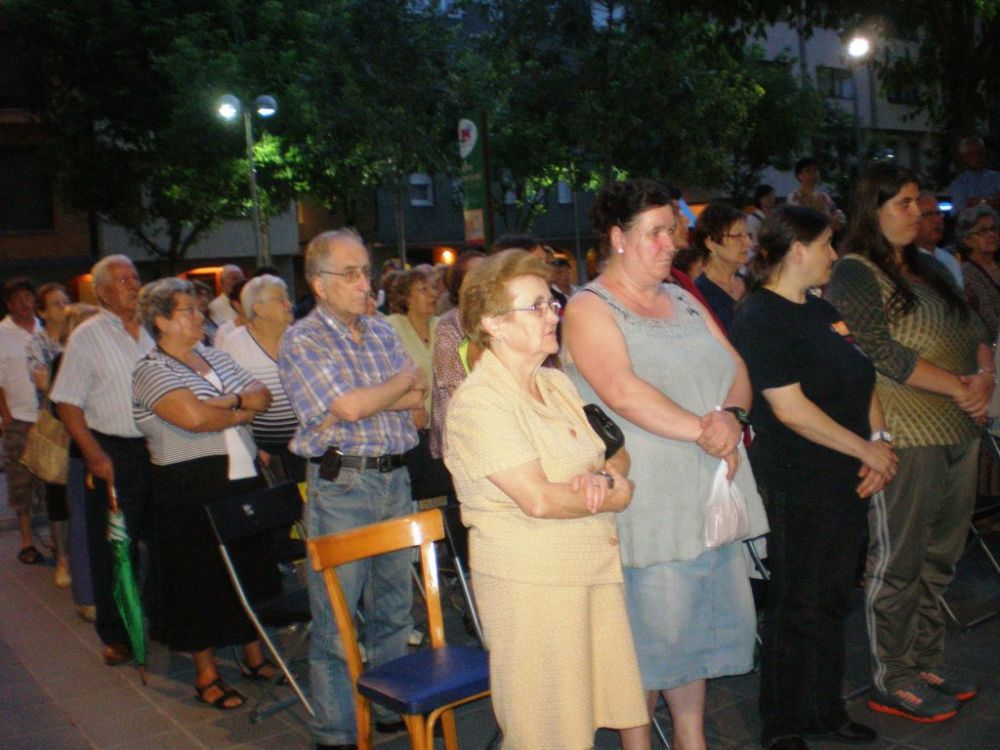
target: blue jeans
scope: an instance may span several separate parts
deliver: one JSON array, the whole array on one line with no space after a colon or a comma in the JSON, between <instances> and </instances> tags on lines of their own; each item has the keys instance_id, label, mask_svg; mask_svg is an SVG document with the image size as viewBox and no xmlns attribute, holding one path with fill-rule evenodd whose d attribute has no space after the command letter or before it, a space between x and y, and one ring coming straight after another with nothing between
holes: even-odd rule
<instances>
[{"instance_id":1,"label":"blue jeans","mask_svg":"<svg viewBox=\"0 0 1000 750\"><path fill-rule=\"evenodd\" d=\"M408 637L412 628L412 590L409 549L338 567L337 574L353 616L362 600L365 618L364 639L369 666L376 666L406 654ZM411 512L410 480L405 468L385 473L344 469L333 483L319 478L317 464L308 464L308 500L305 512L307 534L310 538L343 531L406 515ZM322 577L309 567L308 584L313 619L310 650L310 680L315 717L312 726L315 742L322 744L347 744L357 742L353 691L342 644ZM377 720L397 720L393 715L375 707Z\"/></svg>"}]
</instances>

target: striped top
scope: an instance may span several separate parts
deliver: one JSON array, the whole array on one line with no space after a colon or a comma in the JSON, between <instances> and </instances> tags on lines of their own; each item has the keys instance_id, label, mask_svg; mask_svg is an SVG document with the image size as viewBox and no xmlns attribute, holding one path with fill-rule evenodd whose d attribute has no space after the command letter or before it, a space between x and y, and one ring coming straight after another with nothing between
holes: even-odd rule
<instances>
[{"instance_id":1,"label":"striped top","mask_svg":"<svg viewBox=\"0 0 1000 750\"><path fill-rule=\"evenodd\" d=\"M846 256L836 264L829 288L830 300L842 315L862 351L871 359L877 370L877 391L895 447L902 448L966 444L980 435L977 426L949 397L906 385L921 358L945 370L958 374L974 374L977 370L977 350L980 343L988 343L985 326L974 313L963 322L958 313L949 309L946 300L925 283L910 282L918 302L907 315L886 316L886 305L894 290L893 281L868 259L854 254ZM939 262L925 258L929 268L943 276L949 273Z\"/></svg>"},{"instance_id":2,"label":"striped top","mask_svg":"<svg viewBox=\"0 0 1000 750\"><path fill-rule=\"evenodd\" d=\"M244 326L235 330L225 341L221 349L229 354L235 362L268 388L272 397L271 408L255 417L251 424L254 440L259 444L287 444L297 429L298 423L284 388L281 384L278 369L278 364L260 345L251 332L249 326Z\"/></svg>"},{"instance_id":3,"label":"striped top","mask_svg":"<svg viewBox=\"0 0 1000 750\"><path fill-rule=\"evenodd\" d=\"M362 316L357 320L362 332L360 343L355 342L349 327L329 313L321 303L314 310L287 330L279 354L279 374L300 425L290 444L291 451L303 457L321 456L329 446L337 446L346 454L373 456L402 453L417 445L418 439L409 411L384 410L354 422L326 420L331 402L354 389L382 384L400 372L409 359L395 330L388 323L376 316Z\"/></svg>"},{"instance_id":4,"label":"striped top","mask_svg":"<svg viewBox=\"0 0 1000 750\"><path fill-rule=\"evenodd\" d=\"M227 353L198 344L194 350L208 362L223 386L221 391L204 377L156 347L136 364L132 375L133 391L133 410L136 424L146 438L153 465L163 466L215 455L229 455L224 432L189 432L165 420L153 412L153 407L166 393L187 387L200 401L230 393L238 393L256 381L249 373L237 365ZM245 425L235 428L252 455L257 453L249 430Z\"/></svg>"},{"instance_id":5,"label":"striped top","mask_svg":"<svg viewBox=\"0 0 1000 750\"><path fill-rule=\"evenodd\" d=\"M146 329L140 326L138 340L133 339L117 316L104 309L77 327L69 338L50 397L53 402L71 404L83 409L88 428L104 434L126 438L138 438L142 436L134 421L132 411L132 372L137 361L154 347L154 342Z\"/></svg>"}]
</instances>

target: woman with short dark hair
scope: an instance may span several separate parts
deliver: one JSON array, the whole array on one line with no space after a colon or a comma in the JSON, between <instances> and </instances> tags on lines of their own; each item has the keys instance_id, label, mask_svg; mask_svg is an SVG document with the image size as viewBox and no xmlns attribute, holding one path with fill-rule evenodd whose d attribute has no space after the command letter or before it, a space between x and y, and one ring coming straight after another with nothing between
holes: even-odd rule
<instances>
[{"instance_id":1,"label":"woman with short dark hair","mask_svg":"<svg viewBox=\"0 0 1000 750\"><path fill-rule=\"evenodd\" d=\"M694 242L705 260L701 275L695 279L695 283L722 324L726 332L732 324L736 305L746 294L746 280L741 271L749 259L749 253L752 243L748 232L746 215L729 205L713 202L700 215L694 231Z\"/></svg>"},{"instance_id":2,"label":"woman with short dark hair","mask_svg":"<svg viewBox=\"0 0 1000 750\"><path fill-rule=\"evenodd\" d=\"M563 320L568 373L585 398L618 415L633 461L636 489L633 504L616 517L631 625L644 685L652 703L661 690L670 708L676 747L705 750L704 713L707 679L747 672L752 668L756 621L742 544L736 542L709 549L705 535L705 510L721 461L747 501L751 538L766 532L766 520L742 446L742 423L750 405L751 389L745 366L707 310L686 291L662 281L670 275L674 248L672 236L676 219L668 192L655 181L634 179L607 185L596 198L591 211L592 224L610 254L606 271L572 298Z\"/></svg>"}]
</instances>

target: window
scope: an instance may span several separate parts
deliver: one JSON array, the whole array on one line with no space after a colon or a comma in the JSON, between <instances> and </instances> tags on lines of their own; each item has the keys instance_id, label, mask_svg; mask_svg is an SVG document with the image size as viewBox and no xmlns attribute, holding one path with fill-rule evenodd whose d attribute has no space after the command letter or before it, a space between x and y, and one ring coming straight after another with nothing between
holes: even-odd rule
<instances>
[{"instance_id":1,"label":"window","mask_svg":"<svg viewBox=\"0 0 1000 750\"><path fill-rule=\"evenodd\" d=\"M52 182L35 149L23 148L0 149L0 163L3 167L0 171L0 232L41 231L54 229Z\"/></svg>"},{"instance_id":2,"label":"window","mask_svg":"<svg viewBox=\"0 0 1000 750\"><path fill-rule=\"evenodd\" d=\"M557 200L559 205L567 205L573 203L573 192L571 186L564 181L560 180L557 184Z\"/></svg>"},{"instance_id":3,"label":"window","mask_svg":"<svg viewBox=\"0 0 1000 750\"><path fill-rule=\"evenodd\" d=\"M885 93L887 101L894 104L899 104L913 106L918 103L919 96L916 86L902 83L897 80L891 80L886 84Z\"/></svg>"},{"instance_id":4,"label":"window","mask_svg":"<svg viewBox=\"0 0 1000 750\"><path fill-rule=\"evenodd\" d=\"M850 70L825 66L816 66L817 88L821 94L828 98L845 99L853 99L855 93L853 76Z\"/></svg>"},{"instance_id":5,"label":"window","mask_svg":"<svg viewBox=\"0 0 1000 750\"><path fill-rule=\"evenodd\" d=\"M432 179L427 173L414 173L409 176L410 196L410 205L416 207L430 207L434 205L434 188Z\"/></svg>"}]
</instances>

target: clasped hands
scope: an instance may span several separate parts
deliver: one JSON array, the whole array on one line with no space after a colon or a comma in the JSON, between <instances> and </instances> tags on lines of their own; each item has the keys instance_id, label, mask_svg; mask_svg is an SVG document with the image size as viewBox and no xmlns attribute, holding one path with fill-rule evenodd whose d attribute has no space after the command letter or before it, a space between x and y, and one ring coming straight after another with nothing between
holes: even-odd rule
<instances>
[{"instance_id":1,"label":"clasped hands","mask_svg":"<svg viewBox=\"0 0 1000 750\"><path fill-rule=\"evenodd\" d=\"M573 477L570 481L570 488L574 493L583 492L585 496L587 509L592 513L605 512L619 512L625 509L631 501L634 483L618 471L610 462L606 462L601 471L610 475L613 480L613 489L603 474L590 472L581 473Z\"/></svg>"},{"instance_id":2,"label":"clasped hands","mask_svg":"<svg viewBox=\"0 0 1000 750\"><path fill-rule=\"evenodd\" d=\"M982 425L986 422L988 409L995 385L992 374L985 372L981 372L973 375L958 375L960 386L957 392L952 395L953 400L957 406L970 416L977 424Z\"/></svg>"},{"instance_id":3,"label":"clasped hands","mask_svg":"<svg viewBox=\"0 0 1000 750\"><path fill-rule=\"evenodd\" d=\"M727 479L731 482L740 464L740 457L737 449L742 438L743 427L731 412L716 409L703 416L700 422L702 431L695 443L708 454L725 460L728 466Z\"/></svg>"}]
</instances>

